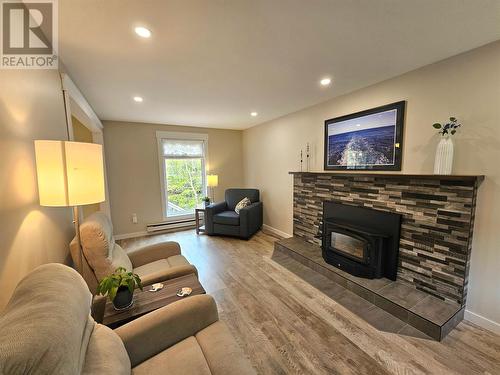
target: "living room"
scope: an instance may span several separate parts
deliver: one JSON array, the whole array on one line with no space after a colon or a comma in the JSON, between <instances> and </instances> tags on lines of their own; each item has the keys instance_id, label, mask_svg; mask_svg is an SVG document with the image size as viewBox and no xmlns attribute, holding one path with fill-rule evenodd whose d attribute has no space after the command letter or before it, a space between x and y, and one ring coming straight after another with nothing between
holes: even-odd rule
<instances>
[{"instance_id":1,"label":"living room","mask_svg":"<svg viewBox=\"0 0 500 375\"><path fill-rule=\"evenodd\" d=\"M500 138L500 2L494 0L470 1L229 1L48 0L40 2L1 1L3 40L0 73L1 216L0 275L0 373L74 373L273 374L500 373L500 256L497 249L500 196L498 165Z\"/></svg>"}]
</instances>

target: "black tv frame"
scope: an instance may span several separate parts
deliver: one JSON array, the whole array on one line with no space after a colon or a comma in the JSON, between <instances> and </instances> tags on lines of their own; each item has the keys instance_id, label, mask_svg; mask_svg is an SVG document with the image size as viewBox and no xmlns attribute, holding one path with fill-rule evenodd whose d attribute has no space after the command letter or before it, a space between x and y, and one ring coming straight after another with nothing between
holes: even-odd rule
<instances>
[{"instance_id":1,"label":"black tv frame","mask_svg":"<svg viewBox=\"0 0 500 375\"><path fill-rule=\"evenodd\" d=\"M346 115L326 120L324 123L324 170L368 170L391 171L401 171L402 165L404 120L405 118L406 100L397 102L377 107ZM387 111L397 109L396 124L395 146L394 165L383 165L361 166L351 167L338 165L336 166L328 165L328 128L331 124L369 115Z\"/></svg>"}]
</instances>

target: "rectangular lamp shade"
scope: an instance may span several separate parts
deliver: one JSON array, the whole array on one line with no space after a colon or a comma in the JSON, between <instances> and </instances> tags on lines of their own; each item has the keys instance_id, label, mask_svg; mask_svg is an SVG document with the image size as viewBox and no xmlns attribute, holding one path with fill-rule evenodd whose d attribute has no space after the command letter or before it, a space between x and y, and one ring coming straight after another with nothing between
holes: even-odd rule
<instances>
[{"instance_id":1,"label":"rectangular lamp shade","mask_svg":"<svg viewBox=\"0 0 500 375\"><path fill-rule=\"evenodd\" d=\"M36 164L40 205L45 206L76 206L101 202L105 200L105 191L102 146L98 144L63 141L36 140L35 145Z\"/></svg>"},{"instance_id":2,"label":"rectangular lamp shade","mask_svg":"<svg viewBox=\"0 0 500 375\"><path fill-rule=\"evenodd\" d=\"M207 175L207 186L210 187L217 187L218 185L218 175Z\"/></svg>"}]
</instances>

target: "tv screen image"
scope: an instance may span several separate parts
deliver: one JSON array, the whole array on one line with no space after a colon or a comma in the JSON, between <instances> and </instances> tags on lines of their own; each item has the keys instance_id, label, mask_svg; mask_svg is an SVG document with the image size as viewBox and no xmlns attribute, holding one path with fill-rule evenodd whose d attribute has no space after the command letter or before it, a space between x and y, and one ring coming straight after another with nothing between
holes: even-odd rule
<instances>
[{"instance_id":1,"label":"tv screen image","mask_svg":"<svg viewBox=\"0 0 500 375\"><path fill-rule=\"evenodd\" d=\"M390 170L401 170L402 128L403 124L404 101L325 121L325 169L367 169Z\"/></svg>"}]
</instances>

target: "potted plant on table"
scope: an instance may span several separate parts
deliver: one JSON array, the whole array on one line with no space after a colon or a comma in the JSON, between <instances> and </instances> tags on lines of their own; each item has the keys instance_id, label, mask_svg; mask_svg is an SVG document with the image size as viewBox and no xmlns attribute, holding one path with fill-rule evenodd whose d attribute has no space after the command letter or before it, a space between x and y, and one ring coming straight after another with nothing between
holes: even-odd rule
<instances>
[{"instance_id":1,"label":"potted plant on table","mask_svg":"<svg viewBox=\"0 0 500 375\"><path fill-rule=\"evenodd\" d=\"M205 196L205 198L204 196L202 200L205 208L207 206L210 205L210 198L208 196Z\"/></svg>"},{"instance_id":2,"label":"potted plant on table","mask_svg":"<svg viewBox=\"0 0 500 375\"><path fill-rule=\"evenodd\" d=\"M128 272L125 268L119 267L110 275L102 279L97 288L97 293L105 296L107 295L112 302L115 309L120 310L126 309L132 306L133 302L133 293L136 287L143 290L140 277L132 272Z\"/></svg>"}]
</instances>

